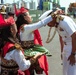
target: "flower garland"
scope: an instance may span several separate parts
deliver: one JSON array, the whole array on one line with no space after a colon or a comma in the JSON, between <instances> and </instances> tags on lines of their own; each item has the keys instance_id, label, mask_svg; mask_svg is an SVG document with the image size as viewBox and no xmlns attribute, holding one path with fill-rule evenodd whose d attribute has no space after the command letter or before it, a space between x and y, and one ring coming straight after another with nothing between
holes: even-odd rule
<instances>
[{"instance_id":1,"label":"flower garland","mask_svg":"<svg viewBox=\"0 0 76 75\"><path fill-rule=\"evenodd\" d=\"M50 27L48 34L48 36L46 42L46 43L50 43L54 37L56 33L56 27L55 29L52 37L50 39L50 34L52 27ZM54 17L58 17L56 18L56 22L58 25L61 20L62 22L64 18L61 16L56 14L52 14L52 19Z\"/></svg>"},{"instance_id":2,"label":"flower garland","mask_svg":"<svg viewBox=\"0 0 76 75\"><path fill-rule=\"evenodd\" d=\"M46 43L50 43L54 37L56 33L56 27L53 34L51 38L50 39L50 34L52 27L50 27L48 34L47 41L46 39Z\"/></svg>"}]
</instances>

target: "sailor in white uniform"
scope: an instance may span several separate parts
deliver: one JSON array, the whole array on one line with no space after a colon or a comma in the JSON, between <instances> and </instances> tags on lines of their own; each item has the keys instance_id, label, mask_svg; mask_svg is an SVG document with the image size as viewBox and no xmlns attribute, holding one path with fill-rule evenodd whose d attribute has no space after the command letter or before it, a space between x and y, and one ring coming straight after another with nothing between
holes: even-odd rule
<instances>
[{"instance_id":1,"label":"sailor in white uniform","mask_svg":"<svg viewBox=\"0 0 76 75\"><path fill-rule=\"evenodd\" d=\"M60 52L62 52L63 60L63 75L76 75L76 25L74 21L69 17L64 15L58 15L58 17L49 23L47 24L51 27L56 27L56 28L61 39L60 43L61 41L61 47L62 51ZM39 18L41 19L45 18L50 12L46 12ZM44 15L46 16L43 16Z\"/></svg>"}]
</instances>

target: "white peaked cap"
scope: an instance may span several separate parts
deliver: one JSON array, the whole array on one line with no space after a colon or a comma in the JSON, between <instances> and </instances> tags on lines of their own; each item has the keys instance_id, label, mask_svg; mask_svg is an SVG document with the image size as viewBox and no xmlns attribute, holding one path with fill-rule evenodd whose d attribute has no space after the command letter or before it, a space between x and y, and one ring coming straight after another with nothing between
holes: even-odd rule
<instances>
[{"instance_id":1,"label":"white peaked cap","mask_svg":"<svg viewBox=\"0 0 76 75\"><path fill-rule=\"evenodd\" d=\"M57 7L56 10L63 10L61 9Z\"/></svg>"},{"instance_id":2,"label":"white peaked cap","mask_svg":"<svg viewBox=\"0 0 76 75\"><path fill-rule=\"evenodd\" d=\"M47 17L49 13L50 14L53 10L49 10L45 12L39 17L39 20L41 20Z\"/></svg>"}]
</instances>

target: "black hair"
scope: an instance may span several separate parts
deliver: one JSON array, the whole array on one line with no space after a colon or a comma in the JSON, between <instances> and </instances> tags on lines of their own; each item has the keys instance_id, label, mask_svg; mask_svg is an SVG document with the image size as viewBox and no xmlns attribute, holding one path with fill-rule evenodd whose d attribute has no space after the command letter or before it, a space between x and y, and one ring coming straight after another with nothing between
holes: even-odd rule
<instances>
[{"instance_id":1,"label":"black hair","mask_svg":"<svg viewBox=\"0 0 76 75\"><path fill-rule=\"evenodd\" d=\"M5 41L8 41L8 37L12 37L9 25L8 27L6 27L0 28L0 50L4 45Z\"/></svg>"},{"instance_id":2,"label":"black hair","mask_svg":"<svg viewBox=\"0 0 76 75\"><path fill-rule=\"evenodd\" d=\"M10 16L14 16L14 14L15 13L11 12L6 13Z\"/></svg>"},{"instance_id":3,"label":"black hair","mask_svg":"<svg viewBox=\"0 0 76 75\"><path fill-rule=\"evenodd\" d=\"M16 23L18 31L19 30L20 26L24 24L29 24L27 20L24 19L24 16L26 16L26 14L20 14L17 18Z\"/></svg>"},{"instance_id":4,"label":"black hair","mask_svg":"<svg viewBox=\"0 0 76 75\"><path fill-rule=\"evenodd\" d=\"M1 33L1 37L2 35L3 40L8 41L8 38L11 37L12 39L13 36L11 32L11 28L10 30L11 26L7 26L7 27L2 28Z\"/></svg>"},{"instance_id":5,"label":"black hair","mask_svg":"<svg viewBox=\"0 0 76 75\"><path fill-rule=\"evenodd\" d=\"M12 34L11 30L11 26L6 26L8 27L2 27L4 28L0 29L0 33L1 33L0 37L2 40L3 41L14 43L15 43L15 40L13 35Z\"/></svg>"}]
</instances>

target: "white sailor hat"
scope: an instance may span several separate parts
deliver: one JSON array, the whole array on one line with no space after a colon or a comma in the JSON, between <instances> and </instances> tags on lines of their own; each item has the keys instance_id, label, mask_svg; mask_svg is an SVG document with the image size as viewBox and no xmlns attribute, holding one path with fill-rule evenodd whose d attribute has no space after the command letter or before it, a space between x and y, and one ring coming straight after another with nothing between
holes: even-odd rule
<instances>
[{"instance_id":1,"label":"white sailor hat","mask_svg":"<svg viewBox=\"0 0 76 75\"><path fill-rule=\"evenodd\" d=\"M49 15L50 14L51 14L57 10L60 10L62 13L62 9L58 8L55 9L51 10L49 10L47 11L42 14L39 18L39 20L43 19Z\"/></svg>"},{"instance_id":2,"label":"white sailor hat","mask_svg":"<svg viewBox=\"0 0 76 75\"><path fill-rule=\"evenodd\" d=\"M41 20L45 18L50 14L54 11L53 10L49 10L45 12L39 17L39 20Z\"/></svg>"}]
</instances>

